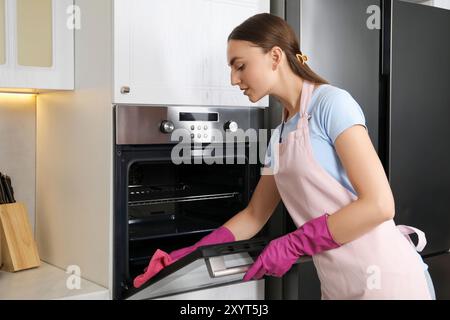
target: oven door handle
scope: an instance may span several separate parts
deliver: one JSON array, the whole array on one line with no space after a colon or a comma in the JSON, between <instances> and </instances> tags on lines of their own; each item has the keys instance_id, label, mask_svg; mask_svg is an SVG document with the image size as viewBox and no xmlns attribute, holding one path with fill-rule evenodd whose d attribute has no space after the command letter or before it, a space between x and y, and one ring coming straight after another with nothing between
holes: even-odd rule
<instances>
[{"instance_id":1,"label":"oven door handle","mask_svg":"<svg viewBox=\"0 0 450 320\"><path fill-rule=\"evenodd\" d=\"M238 241L231 243L218 244L209 246L204 246L199 248L204 258L207 269L211 278L216 278L228 276L247 272L252 264L240 265L241 266L226 267L224 256L237 253L248 253L253 252L260 253L268 243L267 239L263 238L258 238L244 241Z\"/></svg>"},{"instance_id":2,"label":"oven door handle","mask_svg":"<svg viewBox=\"0 0 450 320\"><path fill-rule=\"evenodd\" d=\"M245 265L232 267L228 268L225 265L225 261L224 256L213 257L205 258L205 264L206 262L207 269L211 278L216 278L228 276L247 272L247 271L251 266L252 264Z\"/></svg>"}]
</instances>

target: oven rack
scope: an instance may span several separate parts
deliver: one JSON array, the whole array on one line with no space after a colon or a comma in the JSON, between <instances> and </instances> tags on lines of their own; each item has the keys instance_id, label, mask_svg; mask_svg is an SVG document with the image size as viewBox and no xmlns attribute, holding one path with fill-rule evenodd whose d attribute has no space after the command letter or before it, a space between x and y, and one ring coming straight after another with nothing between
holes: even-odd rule
<instances>
[{"instance_id":1,"label":"oven rack","mask_svg":"<svg viewBox=\"0 0 450 320\"><path fill-rule=\"evenodd\" d=\"M218 199L222 199L233 198L239 195L239 192L231 192L229 193L221 193L215 194L199 195L187 196L175 197L171 197L159 199L151 199L136 201L129 201L128 204L130 206L134 206L153 205L157 204L176 203L183 202L198 201L202 201Z\"/></svg>"},{"instance_id":2,"label":"oven rack","mask_svg":"<svg viewBox=\"0 0 450 320\"><path fill-rule=\"evenodd\" d=\"M209 232L219 227L222 224L212 221L208 221L200 218L181 216L174 220L166 221L156 221L129 225L129 239L131 242L172 237L176 237L190 235L205 232Z\"/></svg>"}]
</instances>

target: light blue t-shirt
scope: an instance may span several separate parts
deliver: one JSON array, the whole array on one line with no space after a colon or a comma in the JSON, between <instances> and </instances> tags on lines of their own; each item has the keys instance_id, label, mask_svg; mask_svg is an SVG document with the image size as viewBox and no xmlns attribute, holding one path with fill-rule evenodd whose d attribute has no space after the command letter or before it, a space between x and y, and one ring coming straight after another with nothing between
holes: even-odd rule
<instances>
[{"instance_id":1,"label":"light blue t-shirt","mask_svg":"<svg viewBox=\"0 0 450 320\"><path fill-rule=\"evenodd\" d=\"M363 112L359 105L347 91L330 85L322 85L315 89L312 96L307 110L311 118L309 122L309 128L312 147L314 156L316 160L326 171L346 188L356 195L356 192L351 184L336 152L334 144L338 136L347 129L355 125L362 125L367 129ZM282 135L283 142L289 132L295 131L301 114L297 113L285 123ZM266 167L272 167L276 160L272 158L274 143L280 142L275 140L278 135L273 134L270 141L266 154L265 163ZM281 124L275 130L281 131Z\"/></svg>"}]
</instances>

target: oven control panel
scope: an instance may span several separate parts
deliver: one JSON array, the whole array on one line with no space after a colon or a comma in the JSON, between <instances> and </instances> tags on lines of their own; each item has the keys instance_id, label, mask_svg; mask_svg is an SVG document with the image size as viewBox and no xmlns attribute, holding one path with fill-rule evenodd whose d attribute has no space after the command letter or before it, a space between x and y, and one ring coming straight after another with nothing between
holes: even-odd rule
<instances>
[{"instance_id":1,"label":"oven control panel","mask_svg":"<svg viewBox=\"0 0 450 320\"><path fill-rule=\"evenodd\" d=\"M116 121L116 144L160 144L184 142L199 143L225 142L226 134L232 134L236 137L234 142L251 141L257 139L257 131L263 127L263 108L211 107L178 107L172 106L164 107L119 105L115 107Z\"/></svg>"}]
</instances>

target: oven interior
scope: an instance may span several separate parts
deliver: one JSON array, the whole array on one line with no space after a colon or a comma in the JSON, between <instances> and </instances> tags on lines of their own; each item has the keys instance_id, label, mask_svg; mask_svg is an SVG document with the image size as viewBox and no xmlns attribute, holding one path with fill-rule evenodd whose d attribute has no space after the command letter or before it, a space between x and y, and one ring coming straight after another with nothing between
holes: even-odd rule
<instances>
[{"instance_id":1,"label":"oven interior","mask_svg":"<svg viewBox=\"0 0 450 320\"><path fill-rule=\"evenodd\" d=\"M243 164L216 164L208 165L204 164L176 165L170 162L160 161L134 162L129 168L128 179L128 260L129 277L133 278L143 272L155 250L160 249L167 252L192 245L208 233L222 225L234 215L246 207L253 188L251 177L258 171L252 172L252 166Z\"/></svg>"}]
</instances>

